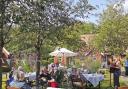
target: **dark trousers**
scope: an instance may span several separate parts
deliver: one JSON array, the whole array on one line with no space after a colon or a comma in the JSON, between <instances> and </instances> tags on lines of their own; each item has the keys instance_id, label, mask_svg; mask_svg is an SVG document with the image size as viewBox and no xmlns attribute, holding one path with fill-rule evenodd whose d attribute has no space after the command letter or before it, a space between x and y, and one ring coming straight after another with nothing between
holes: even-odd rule
<instances>
[{"instance_id":1,"label":"dark trousers","mask_svg":"<svg viewBox=\"0 0 128 89\"><path fill-rule=\"evenodd\" d=\"M114 88L115 86L118 87L120 86L119 80L119 77L121 73L121 70L119 69L115 69L115 70L113 74L114 79L113 77L114 81Z\"/></svg>"},{"instance_id":2,"label":"dark trousers","mask_svg":"<svg viewBox=\"0 0 128 89\"><path fill-rule=\"evenodd\" d=\"M125 67L125 75L127 75L128 77L128 67Z\"/></svg>"}]
</instances>

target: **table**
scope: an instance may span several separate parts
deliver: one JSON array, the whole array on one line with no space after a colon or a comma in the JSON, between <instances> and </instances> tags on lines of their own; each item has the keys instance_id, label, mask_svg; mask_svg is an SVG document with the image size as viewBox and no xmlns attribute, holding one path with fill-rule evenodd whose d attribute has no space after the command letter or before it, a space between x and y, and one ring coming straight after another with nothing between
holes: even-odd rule
<instances>
[{"instance_id":1,"label":"table","mask_svg":"<svg viewBox=\"0 0 128 89\"><path fill-rule=\"evenodd\" d=\"M33 73L29 73L25 74L25 77L28 78L29 82L30 81L36 80L36 72L31 72Z\"/></svg>"},{"instance_id":2,"label":"table","mask_svg":"<svg viewBox=\"0 0 128 89\"><path fill-rule=\"evenodd\" d=\"M100 81L104 80L104 76L101 74L81 74L81 78L85 80L85 81L89 81L95 88L99 83L100 85Z\"/></svg>"},{"instance_id":3,"label":"table","mask_svg":"<svg viewBox=\"0 0 128 89\"><path fill-rule=\"evenodd\" d=\"M64 88L59 88L47 87L47 89L62 89Z\"/></svg>"},{"instance_id":4,"label":"table","mask_svg":"<svg viewBox=\"0 0 128 89\"><path fill-rule=\"evenodd\" d=\"M10 83L10 87L20 88L24 86L25 82L20 82L15 80Z\"/></svg>"}]
</instances>

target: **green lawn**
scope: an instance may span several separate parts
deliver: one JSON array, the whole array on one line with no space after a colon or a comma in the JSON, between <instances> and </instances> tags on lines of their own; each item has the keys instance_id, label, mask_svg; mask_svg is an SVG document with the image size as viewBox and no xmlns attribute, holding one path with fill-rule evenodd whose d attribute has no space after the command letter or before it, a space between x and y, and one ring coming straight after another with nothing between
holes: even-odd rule
<instances>
[{"instance_id":1,"label":"green lawn","mask_svg":"<svg viewBox=\"0 0 128 89\"><path fill-rule=\"evenodd\" d=\"M2 83L2 89L5 89L6 85L5 81L7 80L5 73L3 76Z\"/></svg>"},{"instance_id":2,"label":"green lawn","mask_svg":"<svg viewBox=\"0 0 128 89\"><path fill-rule=\"evenodd\" d=\"M104 74L105 79L101 82L101 89L105 89L110 86L110 74L107 70L106 74ZM120 86L128 86L127 84L128 80L128 78L121 76L120 77ZM111 80L112 83L111 83L113 86L113 74L111 74L112 79Z\"/></svg>"}]
</instances>

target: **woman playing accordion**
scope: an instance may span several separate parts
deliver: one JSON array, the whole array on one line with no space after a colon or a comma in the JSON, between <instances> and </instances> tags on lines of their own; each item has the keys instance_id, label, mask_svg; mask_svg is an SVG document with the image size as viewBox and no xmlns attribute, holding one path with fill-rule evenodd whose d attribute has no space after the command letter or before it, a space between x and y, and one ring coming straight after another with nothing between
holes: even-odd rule
<instances>
[{"instance_id":1,"label":"woman playing accordion","mask_svg":"<svg viewBox=\"0 0 128 89\"><path fill-rule=\"evenodd\" d=\"M112 59L109 60L110 64L110 73L114 73L113 74L114 88L114 89L118 89L118 88L120 85L119 81L119 77L121 73L121 61L119 56L114 56L110 58Z\"/></svg>"}]
</instances>

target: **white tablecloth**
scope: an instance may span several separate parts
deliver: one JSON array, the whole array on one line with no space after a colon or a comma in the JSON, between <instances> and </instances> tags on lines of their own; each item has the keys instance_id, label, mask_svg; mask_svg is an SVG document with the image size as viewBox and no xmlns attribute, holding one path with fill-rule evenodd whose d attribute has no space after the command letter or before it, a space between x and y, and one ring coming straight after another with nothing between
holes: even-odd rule
<instances>
[{"instance_id":1,"label":"white tablecloth","mask_svg":"<svg viewBox=\"0 0 128 89\"><path fill-rule=\"evenodd\" d=\"M47 89L64 89L62 88L57 88L47 87Z\"/></svg>"},{"instance_id":2,"label":"white tablecloth","mask_svg":"<svg viewBox=\"0 0 128 89\"><path fill-rule=\"evenodd\" d=\"M25 74L25 77L29 78L29 81L36 80L36 72L32 72L34 73L29 73Z\"/></svg>"},{"instance_id":3,"label":"white tablecloth","mask_svg":"<svg viewBox=\"0 0 128 89\"><path fill-rule=\"evenodd\" d=\"M104 76L101 74L82 74L82 78L88 81L95 87L99 84L100 81L104 80Z\"/></svg>"},{"instance_id":4,"label":"white tablecloth","mask_svg":"<svg viewBox=\"0 0 128 89\"><path fill-rule=\"evenodd\" d=\"M15 80L11 82L10 85L12 87L20 88L24 86L23 85L26 83L24 82L22 82L16 81Z\"/></svg>"}]
</instances>

